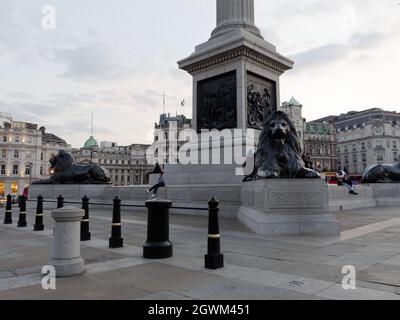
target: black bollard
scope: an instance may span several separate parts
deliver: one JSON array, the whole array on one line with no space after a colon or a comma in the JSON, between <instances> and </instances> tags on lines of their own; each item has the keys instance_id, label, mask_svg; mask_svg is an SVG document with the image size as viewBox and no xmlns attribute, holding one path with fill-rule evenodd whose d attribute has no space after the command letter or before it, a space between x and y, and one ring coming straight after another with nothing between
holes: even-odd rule
<instances>
[{"instance_id":1,"label":"black bollard","mask_svg":"<svg viewBox=\"0 0 400 320\"><path fill-rule=\"evenodd\" d=\"M119 248L123 247L123 239L121 236L121 231L122 227L121 222L121 200L117 197L112 201L114 202L113 209L113 215L112 228L111 237L109 240L109 247L112 248Z\"/></svg>"},{"instance_id":2,"label":"black bollard","mask_svg":"<svg viewBox=\"0 0 400 320\"><path fill-rule=\"evenodd\" d=\"M61 195L59 195L57 199L57 209L63 208L64 206L64 197Z\"/></svg>"},{"instance_id":3,"label":"black bollard","mask_svg":"<svg viewBox=\"0 0 400 320\"><path fill-rule=\"evenodd\" d=\"M20 228L27 227L26 214L26 198L25 196L21 196L20 199L20 209L18 225L16 225Z\"/></svg>"},{"instance_id":4,"label":"black bollard","mask_svg":"<svg viewBox=\"0 0 400 320\"><path fill-rule=\"evenodd\" d=\"M42 196L40 194L37 198L37 203L36 214L35 218L34 231L44 231L43 216L43 202L44 200Z\"/></svg>"},{"instance_id":5,"label":"black bollard","mask_svg":"<svg viewBox=\"0 0 400 320\"><path fill-rule=\"evenodd\" d=\"M215 270L224 267L224 259L223 254L221 254L220 242L219 221L218 212L219 214L219 207L218 209L219 202L214 196L208 201L209 207L209 220L208 249L208 253L205 257L205 268Z\"/></svg>"},{"instance_id":6,"label":"black bollard","mask_svg":"<svg viewBox=\"0 0 400 320\"><path fill-rule=\"evenodd\" d=\"M12 224L12 196L9 194L7 197L6 207L5 214L4 224Z\"/></svg>"},{"instance_id":7,"label":"black bollard","mask_svg":"<svg viewBox=\"0 0 400 320\"><path fill-rule=\"evenodd\" d=\"M81 221L81 241L87 241L91 240L91 234L89 231L89 198L86 196L85 195L82 199L82 209L84 210L85 214Z\"/></svg>"},{"instance_id":8,"label":"black bollard","mask_svg":"<svg viewBox=\"0 0 400 320\"><path fill-rule=\"evenodd\" d=\"M143 247L143 257L147 259L165 259L173 256L173 245L169 239L169 209L172 205L172 202L167 200L151 200L146 202L146 206L148 209L147 241Z\"/></svg>"}]
</instances>

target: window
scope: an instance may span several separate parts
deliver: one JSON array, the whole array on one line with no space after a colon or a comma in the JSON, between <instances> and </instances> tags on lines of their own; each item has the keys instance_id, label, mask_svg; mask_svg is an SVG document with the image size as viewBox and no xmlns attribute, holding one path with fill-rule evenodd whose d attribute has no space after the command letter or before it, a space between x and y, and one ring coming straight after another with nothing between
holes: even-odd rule
<instances>
[{"instance_id":1,"label":"window","mask_svg":"<svg viewBox=\"0 0 400 320\"><path fill-rule=\"evenodd\" d=\"M40 175L43 176L43 168L41 165L40 170Z\"/></svg>"},{"instance_id":2,"label":"window","mask_svg":"<svg viewBox=\"0 0 400 320\"><path fill-rule=\"evenodd\" d=\"M17 165L13 165L13 175L18 175L19 171L19 166Z\"/></svg>"},{"instance_id":3,"label":"window","mask_svg":"<svg viewBox=\"0 0 400 320\"><path fill-rule=\"evenodd\" d=\"M5 183L1 182L0 185L0 197L5 197Z\"/></svg>"},{"instance_id":4,"label":"window","mask_svg":"<svg viewBox=\"0 0 400 320\"><path fill-rule=\"evenodd\" d=\"M27 159L31 159L32 157L32 153L30 152L26 152L25 155L26 160Z\"/></svg>"},{"instance_id":5,"label":"window","mask_svg":"<svg viewBox=\"0 0 400 320\"><path fill-rule=\"evenodd\" d=\"M29 164L27 165L26 166L25 171L25 175L30 176L31 172L31 169Z\"/></svg>"},{"instance_id":6,"label":"window","mask_svg":"<svg viewBox=\"0 0 400 320\"><path fill-rule=\"evenodd\" d=\"M20 142L20 136L15 136L15 142L18 143Z\"/></svg>"},{"instance_id":7,"label":"window","mask_svg":"<svg viewBox=\"0 0 400 320\"><path fill-rule=\"evenodd\" d=\"M393 158L394 162L397 162L398 160L398 153L396 152L393 153Z\"/></svg>"},{"instance_id":8,"label":"window","mask_svg":"<svg viewBox=\"0 0 400 320\"><path fill-rule=\"evenodd\" d=\"M5 175L6 173L6 165L5 164L1 164L1 175Z\"/></svg>"},{"instance_id":9,"label":"window","mask_svg":"<svg viewBox=\"0 0 400 320\"><path fill-rule=\"evenodd\" d=\"M358 160L358 159L357 155L353 155L353 163L356 164L357 164Z\"/></svg>"},{"instance_id":10,"label":"window","mask_svg":"<svg viewBox=\"0 0 400 320\"><path fill-rule=\"evenodd\" d=\"M393 141L393 148L396 149L397 149L397 141Z\"/></svg>"},{"instance_id":11,"label":"window","mask_svg":"<svg viewBox=\"0 0 400 320\"><path fill-rule=\"evenodd\" d=\"M40 158L42 162L44 160L44 156L43 152L41 152L41 155Z\"/></svg>"},{"instance_id":12,"label":"window","mask_svg":"<svg viewBox=\"0 0 400 320\"><path fill-rule=\"evenodd\" d=\"M3 136L3 142L7 142L7 136Z\"/></svg>"},{"instance_id":13,"label":"window","mask_svg":"<svg viewBox=\"0 0 400 320\"><path fill-rule=\"evenodd\" d=\"M11 185L11 194L13 195L17 195L18 191L18 184L15 182L14 181Z\"/></svg>"},{"instance_id":14,"label":"window","mask_svg":"<svg viewBox=\"0 0 400 320\"><path fill-rule=\"evenodd\" d=\"M5 159L7 158L7 150L6 149L2 149L2 158Z\"/></svg>"},{"instance_id":15,"label":"window","mask_svg":"<svg viewBox=\"0 0 400 320\"><path fill-rule=\"evenodd\" d=\"M353 152L356 152L357 151L357 147L356 144L353 144L352 147Z\"/></svg>"},{"instance_id":16,"label":"window","mask_svg":"<svg viewBox=\"0 0 400 320\"><path fill-rule=\"evenodd\" d=\"M14 150L14 159L18 159L19 157L19 150Z\"/></svg>"},{"instance_id":17,"label":"window","mask_svg":"<svg viewBox=\"0 0 400 320\"><path fill-rule=\"evenodd\" d=\"M366 163L367 161L367 154L363 153L362 155L362 159L363 163Z\"/></svg>"},{"instance_id":18,"label":"window","mask_svg":"<svg viewBox=\"0 0 400 320\"><path fill-rule=\"evenodd\" d=\"M366 147L365 143L362 143L362 150L365 150L366 148Z\"/></svg>"}]
</instances>

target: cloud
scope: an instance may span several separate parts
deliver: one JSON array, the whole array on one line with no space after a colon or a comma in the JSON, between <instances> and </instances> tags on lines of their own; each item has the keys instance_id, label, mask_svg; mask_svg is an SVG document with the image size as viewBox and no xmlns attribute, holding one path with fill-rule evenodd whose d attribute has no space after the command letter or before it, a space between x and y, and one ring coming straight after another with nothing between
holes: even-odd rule
<instances>
[{"instance_id":1,"label":"cloud","mask_svg":"<svg viewBox=\"0 0 400 320\"><path fill-rule=\"evenodd\" d=\"M65 71L60 76L64 78L76 80L114 80L120 78L126 78L132 76L134 71L133 67L121 65L117 52L109 47L105 44L96 43L71 49L59 49L54 51L54 60L62 62L66 65Z\"/></svg>"},{"instance_id":2,"label":"cloud","mask_svg":"<svg viewBox=\"0 0 400 320\"><path fill-rule=\"evenodd\" d=\"M350 53L370 48L376 46L387 37L384 33L373 32L368 34L354 34L347 43L343 44L339 43L325 45L288 56L296 62L296 71L301 71L306 68L315 67L338 61L347 57Z\"/></svg>"}]
</instances>

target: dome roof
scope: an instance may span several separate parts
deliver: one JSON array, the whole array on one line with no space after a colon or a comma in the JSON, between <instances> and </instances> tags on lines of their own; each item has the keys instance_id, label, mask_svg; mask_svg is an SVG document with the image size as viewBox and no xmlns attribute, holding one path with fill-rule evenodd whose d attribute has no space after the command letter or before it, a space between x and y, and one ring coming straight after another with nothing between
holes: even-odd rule
<instances>
[{"instance_id":1,"label":"dome roof","mask_svg":"<svg viewBox=\"0 0 400 320\"><path fill-rule=\"evenodd\" d=\"M98 143L97 142L93 136L89 136L91 137L85 142L84 147L86 149L95 148L93 147L98 147Z\"/></svg>"},{"instance_id":2,"label":"dome roof","mask_svg":"<svg viewBox=\"0 0 400 320\"><path fill-rule=\"evenodd\" d=\"M293 96L288 103L290 105L298 106L301 105Z\"/></svg>"}]
</instances>

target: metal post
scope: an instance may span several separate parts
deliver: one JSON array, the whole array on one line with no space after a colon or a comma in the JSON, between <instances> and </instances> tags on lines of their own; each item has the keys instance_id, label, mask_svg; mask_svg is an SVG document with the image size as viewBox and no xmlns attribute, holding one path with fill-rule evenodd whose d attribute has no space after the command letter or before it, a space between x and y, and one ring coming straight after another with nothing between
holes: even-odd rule
<instances>
[{"instance_id":1,"label":"metal post","mask_svg":"<svg viewBox=\"0 0 400 320\"><path fill-rule=\"evenodd\" d=\"M18 225L19 228L27 227L26 214L26 198L25 196L21 196L20 199L20 209Z\"/></svg>"},{"instance_id":2,"label":"metal post","mask_svg":"<svg viewBox=\"0 0 400 320\"><path fill-rule=\"evenodd\" d=\"M147 240L143 247L143 257L147 259L163 259L172 257L173 253L173 245L169 239L169 209L172 205L172 202L167 200L151 200L146 202L146 206L148 210Z\"/></svg>"},{"instance_id":3,"label":"metal post","mask_svg":"<svg viewBox=\"0 0 400 320\"><path fill-rule=\"evenodd\" d=\"M81 222L81 241L87 241L91 240L91 234L89 231L89 198L85 195L82 199L82 209L84 210L85 214Z\"/></svg>"},{"instance_id":4,"label":"metal post","mask_svg":"<svg viewBox=\"0 0 400 320\"><path fill-rule=\"evenodd\" d=\"M63 208L64 206L64 197L61 195L59 195L57 199L57 209Z\"/></svg>"},{"instance_id":5,"label":"metal post","mask_svg":"<svg viewBox=\"0 0 400 320\"><path fill-rule=\"evenodd\" d=\"M209 207L209 221L208 244L208 253L205 257L205 268L215 270L224 267L224 259L223 254L221 254L220 242L219 221L218 212L219 214L219 201L214 197L208 201Z\"/></svg>"},{"instance_id":6,"label":"metal post","mask_svg":"<svg viewBox=\"0 0 400 320\"><path fill-rule=\"evenodd\" d=\"M5 215L4 224L12 224L12 197L9 193L9 195L7 195L7 199L6 206Z\"/></svg>"},{"instance_id":7,"label":"metal post","mask_svg":"<svg viewBox=\"0 0 400 320\"><path fill-rule=\"evenodd\" d=\"M43 217L43 198L40 194L37 198L37 203L36 214L35 218L34 231L42 231L44 230Z\"/></svg>"},{"instance_id":8,"label":"metal post","mask_svg":"<svg viewBox=\"0 0 400 320\"><path fill-rule=\"evenodd\" d=\"M113 209L113 217L112 226L111 237L109 240L109 247L112 248L119 248L123 247L123 239L121 236L121 231L122 227L121 222L121 200L117 197L112 201L114 202Z\"/></svg>"}]
</instances>

